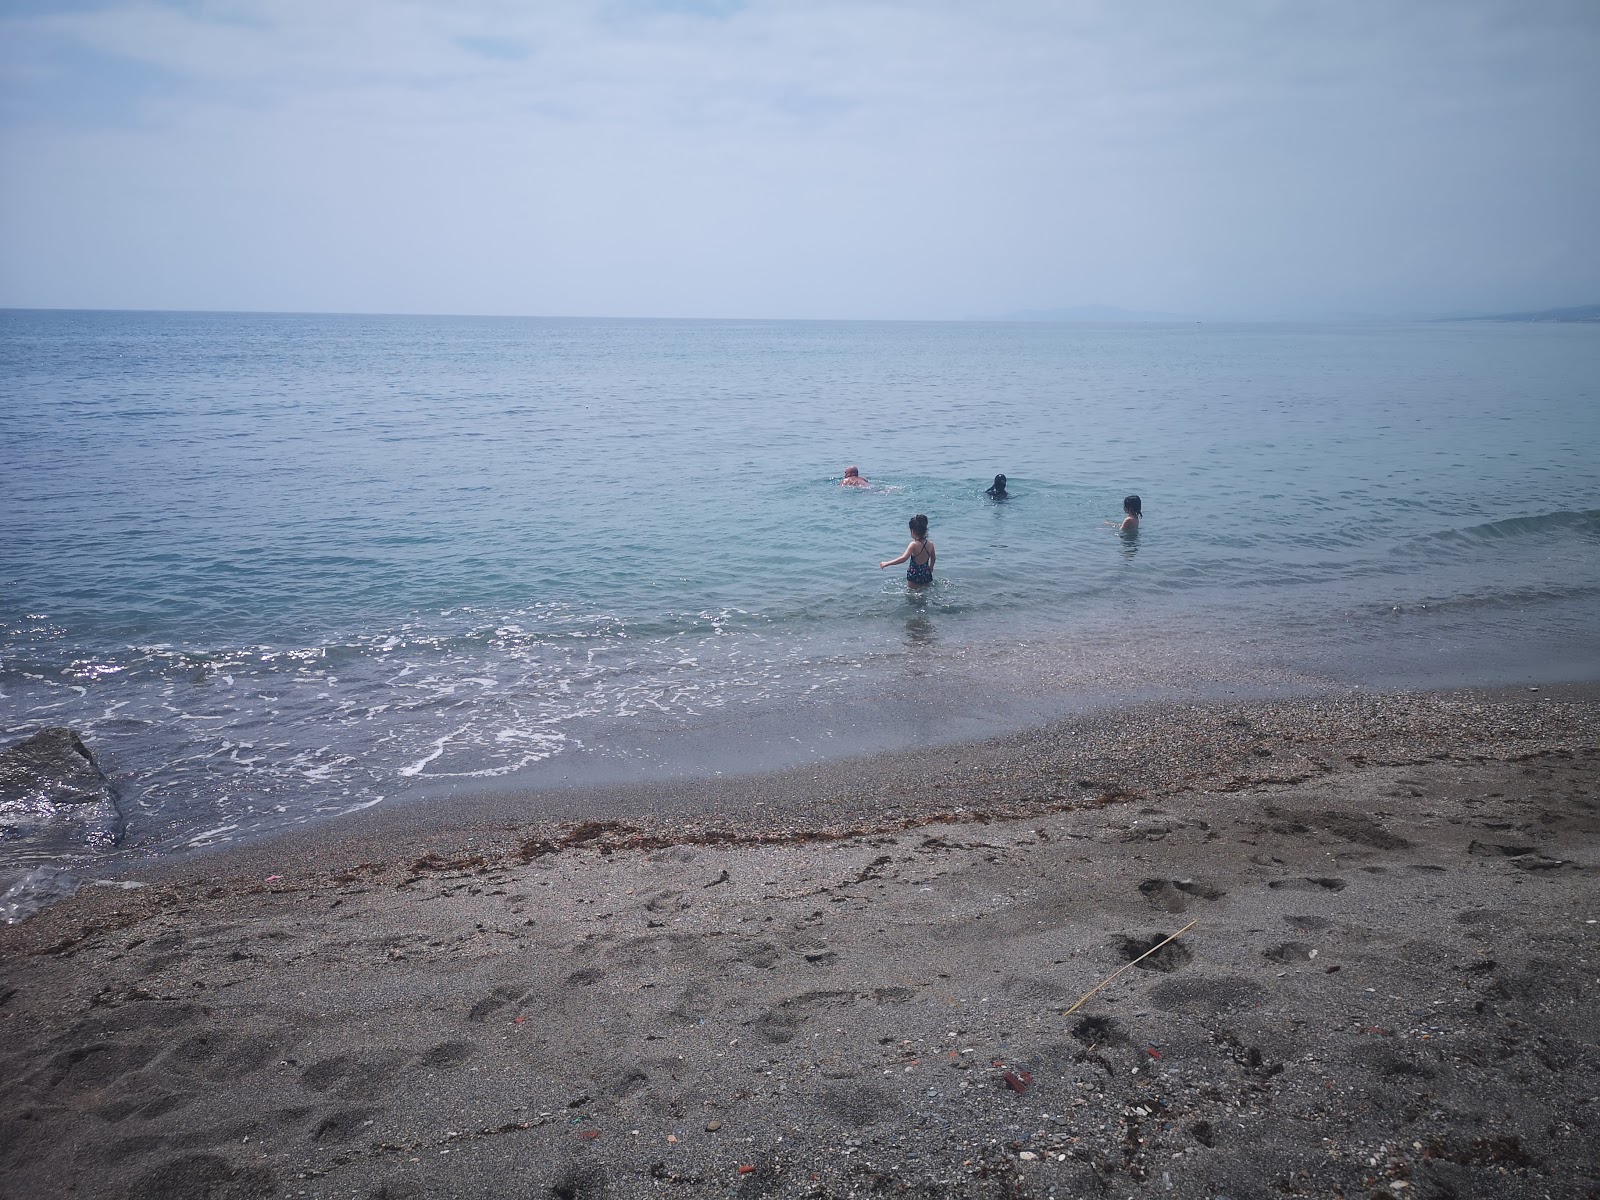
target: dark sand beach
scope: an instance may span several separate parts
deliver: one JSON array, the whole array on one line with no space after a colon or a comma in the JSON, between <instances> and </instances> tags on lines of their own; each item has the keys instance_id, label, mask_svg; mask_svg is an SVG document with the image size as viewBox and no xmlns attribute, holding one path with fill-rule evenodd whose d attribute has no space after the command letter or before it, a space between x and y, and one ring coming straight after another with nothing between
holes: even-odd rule
<instances>
[{"instance_id":1,"label":"dark sand beach","mask_svg":"<svg viewBox=\"0 0 1600 1200\"><path fill-rule=\"evenodd\" d=\"M1508 692L1367 696L1123 709L1012 737L762 776L541 797L537 823L525 796L373 812L258 845L136 874L138 890L94 888L0 934L0 1189L7 1197L241 1198L767 1196L1586 1197L1600 1195L1600 892L1600 692L1589 686ZM1147 949L1189 925L1182 937L1130 967Z\"/></svg>"}]
</instances>

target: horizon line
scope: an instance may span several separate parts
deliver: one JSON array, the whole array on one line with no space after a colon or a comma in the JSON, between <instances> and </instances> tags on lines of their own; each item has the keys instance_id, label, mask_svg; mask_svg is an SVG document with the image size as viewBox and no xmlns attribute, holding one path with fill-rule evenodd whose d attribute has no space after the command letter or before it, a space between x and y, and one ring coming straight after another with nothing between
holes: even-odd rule
<instances>
[{"instance_id":1,"label":"horizon line","mask_svg":"<svg viewBox=\"0 0 1600 1200\"><path fill-rule=\"evenodd\" d=\"M0 313L59 313L156 315L419 318L429 319L666 322L971 324L1164 326L1206 324L1323 324L1347 322L1400 324L1482 319L1585 307L1568 305L1553 309L1511 310L1469 315L1457 311L1427 315L1343 312L1317 316L1183 316L1141 317L1138 310L1127 310L1130 319L1056 318L1008 316L918 317L826 317L587 315L539 313L384 311L348 309L196 308L0 305ZM1018 312L1047 312L1055 310L1025 309Z\"/></svg>"}]
</instances>

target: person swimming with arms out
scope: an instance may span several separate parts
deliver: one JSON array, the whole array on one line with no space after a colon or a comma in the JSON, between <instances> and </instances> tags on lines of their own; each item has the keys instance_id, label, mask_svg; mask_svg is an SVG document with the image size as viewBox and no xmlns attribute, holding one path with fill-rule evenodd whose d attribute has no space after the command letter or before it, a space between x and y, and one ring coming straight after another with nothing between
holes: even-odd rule
<instances>
[{"instance_id":1,"label":"person swimming with arms out","mask_svg":"<svg viewBox=\"0 0 1600 1200\"><path fill-rule=\"evenodd\" d=\"M868 479L860 475L859 466L849 465L844 470L843 477L840 482L840 486L851 487L869 487L870 483Z\"/></svg>"},{"instance_id":2,"label":"person swimming with arms out","mask_svg":"<svg viewBox=\"0 0 1600 1200\"><path fill-rule=\"evenodd\" d=\"M985 490L985 495L995 499L1003 499L1008 498L1007 485L1007 477L1003 474L997 474L991 486Z\"/></svg>"},{"instance_id":3,"label":"person swimming with arms out","mask_svg":"<svg viewBox=\"0 0 1600 1200\"><path fill-rule=\"evenodd\" d=\"M1106 524L1114 526L1119 534L1126 535L1136 534L1139 530L1142 513L1142 502L1140 496L1136 494L1125 497L1123 503L1124 519L1119 523L1107 520Z\"/></svg>"},{"instance_id":4,"label":"person swimming with arms out","mask_svg":"<svg viewBox=\"0 0 1600 1200\"><path fill-rule=\"evenodd\" d=\"M901 555L891 560L880 562L880 569L908 562L906 578L908 585L919 587L930 585L933 581L933 569L936 558L936 549L928 535L928 517L924 514L918 514L909 519L909 528L913 539Z\"/></svg>"}]
</instances>

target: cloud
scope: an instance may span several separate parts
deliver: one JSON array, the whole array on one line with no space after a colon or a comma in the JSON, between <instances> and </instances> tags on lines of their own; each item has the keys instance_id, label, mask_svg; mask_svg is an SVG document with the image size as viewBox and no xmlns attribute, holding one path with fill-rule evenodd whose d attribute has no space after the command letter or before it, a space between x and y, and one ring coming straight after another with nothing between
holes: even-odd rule
<instances>
[{"instance_id":1,"label":"cloud","mask_svg":"<svg viewBox=\"0 0 1600 1200\"><path fill-rule=\"evenodd\" d=\"M5 103L0 121L0 303L659 315L938 316L1091 303L1204 312L1537 305L1588 299L1600 273L1600 243L1582 206L1600 177L1592 150L1600 24L1592 5L1245 3L1206 5L917 0L561 3L205 0L8 8L0 22Z\"/></svg>"}]
</instances>

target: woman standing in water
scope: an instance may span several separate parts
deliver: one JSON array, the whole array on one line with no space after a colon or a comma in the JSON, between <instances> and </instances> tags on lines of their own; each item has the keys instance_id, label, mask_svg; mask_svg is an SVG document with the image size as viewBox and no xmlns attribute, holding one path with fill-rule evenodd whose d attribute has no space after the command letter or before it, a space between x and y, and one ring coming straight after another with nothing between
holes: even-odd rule
<instances>
[{"instance_id":1,"label":"woman standing in water","mask_svg":"<svg viewBox=\"0 0 1600 1200\"><path fill-rule=\"evenodd\" d=\"M909 526L912 540L904 552L895 559L880 562L880 569L908 562L906 577L908 585L919 587L930 585L933 581L933 569L936 558L936 549L928 535L928 517L924 514L917 514L910 519Z\"/></svg>"}]
</instances>

